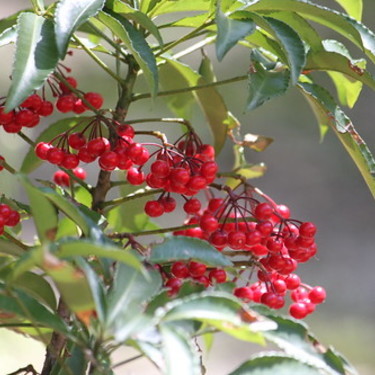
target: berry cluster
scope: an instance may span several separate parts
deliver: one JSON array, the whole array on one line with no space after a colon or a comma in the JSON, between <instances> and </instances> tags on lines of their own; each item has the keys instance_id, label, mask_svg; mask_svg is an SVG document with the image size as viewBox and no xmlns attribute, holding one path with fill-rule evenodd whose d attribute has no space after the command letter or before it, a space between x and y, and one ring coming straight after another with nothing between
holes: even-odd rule
<instances>
[{"instance_id":1,"label":"berry cluster","mask_svg":"<svg viewBox=\"0 0 375 375\"><path fill-rule=\"evenodd\" d=\"M325 298L325 290L321 287L312 288L306 284L302 284L299 276L294 273L299 263L305 262L315 255L317 250L314 238L316 231L315 225L310 222L300 222L290 218L290 209L284 205L277 205L273 202L260 202L253 198L252 194L247 187L242 194L237 194L228 188L224 188L228 194L226 198L211 198L206 209L202 212L200 199L194 198L187 201L184 206L185 212L189 214L186 224L192 224L192 228L175 232L174 234L199 238L208 241L220 251L226 248L233 250L226 254L234 257L238 255L242 257L240 264L247 269L251 269L251 274L256 271L257 280L252 283L248 280L245 286L235 288L233 292L236 296L245 300L264 304L271 308L278 309L284 307L288 291L293 302L290 306L289 311L292 316L299 319L304 317L315 310L315 305L323 302ZM180 274L175 272L173 263L171 271L173 277L167 281L166 286L171 288L171 295L177 293L181 280L186 277L197 278L185 270ZM210 278L203 276L200 282L206 286L210 286ZM237 281L238 275L233 275L233 281ZM189 265L181 268L189 270ZM201 270L206 266L200 264Z\"/></svg>"},{"instance_id":2,"label":"berry cluster","mask_svg":"<svg viewBox=\"0 0 375 375\"><path fill-rule=\"evenodd\" d=\"M223 283L227 281L227 275L226 271L222 269L216 268L209 270L206 265L198 262L192 261L186 263L179 261L172 263L170 271L171 275L166 279L165 285L169 290L169 295L172 296L177 294L183 283L184 279L189 279L198 283L202 284L206 287L209 287L211 285L219 283Z\"/></svg>"},{"instance_id":3,"label":"berry cluster","mask_svg":"<svg viewBox=\"0 0 375 375\"><path fill-rule=\"evenodd\" d=\"M2 203L0 205L0 234L1 236L4 232L4 227L6 226L13 227L17 225L20 221L20 214L16 211L12 209L9 205Z\"/></svg>"},{"instance_id":4,"label":"berry cluster","mask_svg":"<svg viewBox=\"0 0 375 375\"><path fill-rule=\"evenodd\" d=\"M70 186L71 182L71 178L70 177L66 172L62 170L59 170L54 173L53 177L53 181L58 185L63 187L67 187ZM75 167L72 171L76 177L82 180L83 180L87 177L87 173L84 169L80 167Z\"/></svg>"},{"instance_id":5,"label":"berry cluster","mask_svg":"<svg viewBox=\"0 0 375 375\"><path fill-rule=\"evenodd\" d=\"M19 107L7 113L5 112L4 101L0 105L0 125L2 125L4 130L9 133L17 133L22 130L23 127L32 128L39 124L40 120L40 116L48 116L52 114L53 110L53 104L49 101L45 100L37 94L32 94L21 103Z\"/></svg>"}]
</instances>

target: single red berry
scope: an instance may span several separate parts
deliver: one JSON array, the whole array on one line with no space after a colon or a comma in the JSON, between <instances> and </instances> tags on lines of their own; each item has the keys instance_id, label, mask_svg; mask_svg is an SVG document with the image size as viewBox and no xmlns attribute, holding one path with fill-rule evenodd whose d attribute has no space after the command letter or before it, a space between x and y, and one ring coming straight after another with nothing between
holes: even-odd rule
<instances>
[{"instance_id":1,"label":"single red berry","mask_svg":"<svg viewBox=\"0 0 375 375\"><path fill-rule=\"evenodd\" d=\"M213 215L209 214L204 214L201 218L200 222L200 226L203 231L209 233L211 233L217 230L219 226L219 222L218 221Z\"/></svg>"},{"instance_id":2,"label":"single red berry","mask_svg":"<svg viewBox=\"0 0 375 375\"><path fill-rule=\"evenodd\" d=\"M216 231L211 234L209 238L209 242L214 246L220 248L222 248L226 246L227 244L227 234L223 231Z\"/></svg>"},{"instance_id":3,"label":"single red berry","mask_svg":"<svg viewBox=\"0 0 375 375\"><path fill-rule=\"evenodd\" d=\"M11 111L7 113L3 112L5 111L5 107L0 107L0 124L4 125L10 123L14 121L15 116L15 112L13 111Z\"/></svg>"},{"instance_id":4,"label":"single red berry","mask_svg":"<svg viewBox=\"0 0 375 375\"><path fill-rule=\"evenodd\" d=\"M262 239L262 235L259 231L255 230L254 231L248 232L246 232L246 245L251 246L252 246L261 242Z\"/></svg>"},{"instance_id":5,"label":"single red berry","mask_svg":"<svg viewBox=\"0 0 375 375\"><path fill-rule=\"evenodd\" d=\"M122 124L117 126L117 134L121 136L126 136L132 138L134 138L135 132L134 133L134 128L130 125L126 124Z\"/></svg>"},{"instance_id":6,"label":"single red berry","mask_svg":"<svg viewBox=\"0 0 375 375\"><path fill-rule=\"evenodd\" d=\"M189 270L187 266L187 265L182 262L176 261L178 262L174 262L171 267L171 272L174 276L180 278L184 278L182 279L189 277Z\"/></svg>"},{"instance_id":7,"label":"single red berry","mask_svg":"<svg viewBox=\"0 0 375 375\"><path fill-rule=\"evenodd\" d=\"M98 137L91 140L87 143L87 148L88 152L92 154L94 156L99 156L105 152L110 150L110 143L108 139L104 137Z\"/></svg>"},{"instance_id":8,"label":"single red berry","mask_svg":"<svg viewBox=\"0 0 375 375\"><path fill-rule=\"evenodd\" d=\"M104 101L102 95L98 93L94 92L89 92L85 94L84 95L84 99L86 99L94 108L99 109L102 107Z\"/></svg>"},{"instance_id":9,"label":"single red berry","mask_svg":"<svg viewBox=\"0 0 375 375\"><path fill-rule=\"evenodd\" d=\"M282 293L286 292L287 288L286 282L282 279L277 279L273 281L272 282L272 286L275 292L279 294L284 294Z\"/></svg>"},{"instance_id":10,"label":"single red berry","mask_svg":"<svg viewBox=\"0 0 375 375\"><path fill-rule=\"evenodd\" d=\"M89 163L93 162L97 157L97 156L89 152L87 145L86 145L79 149L77 156L82 162Z\"/></svg>"},{"instance_id":11,"label":"single red berry","mask_svg":"<svg viewBox=\"0 0 375 375\"><path fill-rule=\"evenodd\" d=\"M183 168L177 167L179 168L175 168L171 169L169 177L170 180L176 184L185 185L187 184L190 178L190 172L187 170Z\"/></svg>"},{"instance_id":12,"label":"single red berry","mask_svg":"<svg viewBox=\"0 0 375 375\"><path fill-rule=\"evenodd\" d=\"M140 165L140 166L145 164L149 159L150 155L148 150L147 149L143 147L142 150L141 154L133 158L132 160L134 163L135 164Z\"/></svg>"},{"instance_id":13,"label":"single red berry","mask_svg":"<svg viewBox=\"0 0 375 375\"><path fill-rule=\"evenodd\" d=\"M190 189L194 191L198 191L206 187L207 186L207 182L205 178L201 176L192 176L186 186Z\"/></svg>"},{"instance_id":14,"label":"single red berry","mask_svg":"<svg viewBox=\"0 0 375 375\"><path fill-rule=\"evenodd\" d=\"M184 211L188 214L193 214L198 213L201 208L201 201L200 203L199 199L193 198L187 201L186 201L183 207Z\"/></svg>"},{"instance_id":15,"label":"single red berry","mask_svg":"<svg viewBox=\"0 0 375 375\"><path fill-rule=\"evenodd\" d=\"M203 177L208 178L215 177L218 170L218 166L216 162L212 161L208 161L208 162L203 163L200 170L200 173Z\"/></svg>"},{"instance_id":16,"label":"single red berry","mask_svg":"<svg viewBox=\"0 0 375 375\"><path fill-rule=\"evenodd\" d=\"M68 143L70 147L76 150L78 150L83 147L86 143L86 138L83 133L78 132L77 133L73 133L69 135L68 139Z\"/></svg>"},{"instance_id":17,"label":"single red berry","mask_svg":"<svg viewBox=\"0 0 375 375\"><path fill-rule=\"evenodd\" d=\"M87 175L87 172L81 167L77 167L73 169L73 172L76 177L83 180L86 179Z\"/></svg>"},{"instance_id":18,"label":"single red berry","mask_svg":"<svg viewBox=\"0 0 375 375\"><path fill-rule=\"evenodd\" d=\"M73 95L69 94L70 95L64 95L59 97L56 103L56 107L60 112L65 113L72 111L73 111L74 106L76 99L77 98Z\"/></svg>"},{"instance_id":19,"label":"single red berry","mask_svg":"<svg viewBox=\"0 0 375 375\"><path fill-rule=\"evenodd\" d=\"M211 282L222 283L226 282L227 278L227 275L225 270L215 268L209 272L209 279Z\"/></svg>"},{"instance_id":20,"label":"single red berry","mask_svg":"<svg viewBox=\"0 0 375 375\"><path fill-rule=\"evenodd\" d=\"M152 163L150 168L152 173L157 177L160 178L167 178L170 172L170 167L168 162L163 160L157 160Z\"/></svg>"},{"instance_id":21,"label":"single red berry","mask_svg":"<svg viewBox=\"0 0 375 375\"><path fill-rule=\"evenodd\" d=\"M117 153L113 151L105 151L99 158L99 164L100 168L107 171L111 171L115 169L118 163L119 159Z\"/></svg>"},{"instance_id":22,"label":"single red berry","mask_svg":"<svg viewBox=\"0 0 375 375\"><path fill-rule=\"evenodd\" d=\"M287 276L289 277L286 277L284 281L285 281L287 288L287 289L291 290L295 289L299 287L301 283L300 277L297 275L292 273Z\"/></svg>"},{"instance_id":23,"label":"single red berry","mask_svg":"<svg viewBox=\"0 0 375 375\"><path fill-rule=\"evenodd\" d=\"M170 296L176 295L180 289L182 285L182 281L181 279L172 277L165 283L165 286L169 289L168 294Z\"/></svg>"},{"instance_id":24,"label":"single red berry","mask_svg":"<svg viewBox=\"0 0 375 375\"><path fill-rule=\"evenodd\" d=\"M15 122L8 122L10 123L3 124L3 128L5 132L10 133L17 133L22 130L22 125L18 124Z\"/></svg>"},{"instance_id":25,"label":"single red berry","mask_svg":"<svg viewBox=\"0 0 375 375\"><path fill-rule=\"evenodd\" d=\"M37 112L40 108L42 104L43 101L41 97L37 94L32 94L21 103L20 107L30 109Z\"/></svg>"},{"instance_id":26,"label":"single red berry","mask_svg":"<svg viewBox=\"0 0 375 375\"><path fill-rule=\"evenodd\" d=\"M266 220L268 221L262 221L258 223L257 222L256 229L263 235L261 236L266 237L268 236L272 233L273 229L273 225L270 221Z\"/></svg>"},{"instance_id":27,"label":"single red berry","mask_svg":"<svg viewBox=\"0 0 375 375\"><path fill-rule=\"evenodd\" d=\"M49 149L47 153L47 159L50 163L59 165L60 164L61 164L65 156L65 152L63 150L56 147L53 147Z\"/></svg>"},{"instance_id":28,"label":"single red berry","mask_svg":"<svg viewBox=\"0 0 375 375\"><path fill-rule=\"evenodd\" d=\"M247 302L251 301L253 298L253 289L252 291L251 287L238 287L236 288L235 288L233 293L235 296L244 300Z\"/></svg>"},{"instance_id":29,"label":"single red berry","mask_svg":"<svg viewBox=\"0 0 375 375\"><path fill-rule=\"evenodd\" d=\"M165 211L164 212L164 207L160 202L155 200L151 200L151 201L146 202L145 207L144 209L146 214L151 217L158 217L162 215Z\"/></svg>"},{"instance_id":30,"label":"single red berry","mask_svg":"<svg viewBox=\"0 0 375 375\"><path fill-rule=\"evenodd\" d=\"M77 98L74 104L73 111L73 112L77 114L81 114L85 112L87 109L87 108L84 104L82 100Z\"/></svg>"},{"instance_id":31,"label":"single red berry","mask_svg":"<svg viewBox=\"0 0 375 375\"><path fill-rule=\"evenodd\" d=\"M20 214L16 211L14 211L12 210L9 215L7 219L6 220L6 225L12 227L16 226L20 221Z\"/></svg>"},{"instance_id":32,"label":"single red berry","mask_svg":"<svg viewBox=\"0 0 375 375\"><path fill-rule=\"evenodd\" d=\"M63 159L61 163L62 167L66 168L67 169L73 169L77 167L80 161L77 155L68 153L70 154L65 154Z\"/></svg>"},{"instance_id":33,"label":"single red berry","mask_svg":"<svg viewBox=\"0 0 375 375\"><path fill-rule=\"evenodd\" d=\"M63 82L59 82L59 86L63 94L69 94L71 93L71 89L64 83ZM77 86L77 82L75 78L71 77L65 77L66 81L74 88L78 87Z\"/></svg>"},{"instance_id":34,"label":"single red berry","mask_svg":"<svg viewBox=\"0 0 375 375\"><path fill-rule=\"evenodd\" d=\"M314 236L316 233L317 229L314 223L310 222L305 222L300 225L299 230L300 236L307 237L314 237Z\"/></svg>"},{"instance_id":35,"label":"single red berry","mask_svg":"<svg viewBox=\"0 0 375 375\"><path fill-rule=\"evenodd\" d=\"M272 237L268 239L266 245L270 252L277 253L281 251L284 245L284 242L282 238L280 237Z\"/></svg>"},{"instance_id":36,"label":"single red berry","mask_svg":"<svg viewBox=\"0 0 375 375\"><path fill-rule=\"evenodd\" d=\"M301 319L305 318L308 313L308 311L305 303L300 302L296 302L296 303L291 304L289 308L289 314L296 319Z\"/></svg>"},{"instance_id":37,"label":"single red berry","mask_svg":"<svg viewBox=\"0 0 375 375\"><path fill-rule=\"evenodd\" d=\"M47 154L49 150L53 147L51 144L44 142L39 142L35 147L35 152L37 156L37 157L43 160L47 160Z\"/></svg>"},{"instance_id":38,"label":"single red berry","mask_svg":"<svg viewBox=\"0 0 375 375\"><path fill-rule=\"evenodd\" d=\"M326 292L324 288L320 286L317 286L310 290L308 297L312 303L317 304L323 303L326 298Z\"/></svg>"},{"instance_id":39,"label":"single red berry","mask_svg":"<svg viewBox=\"0 0 375 375\"><path fill-rule=\"evenodd\" d=\"M188 266L189 272L192 277L198 277L203 276L206 271L207 267L206 265L198 262L192 261L188 263Z\"/></svg>"},{"instance_id":40,"label":"single red berry","mask_svg":"<svg viewBox=\"0 0 375 375\"><path fill-rule=\"evenodd\" d=\"M12 210L9 205L2 203L0 205L0 216L1 216L5 219L7 219L11 213L12 211Z\"/></svg>"},{"instance_id":41,"label":"single red berry","mask_svg":"<svg viewBox=\"0 0 375 375\"><path fill-rule=\"evenodd\" d=\"M274 212L272 205L266 202L262 202L264 203L260 203L256 206L254 214L255 218L259 220L269 220Z\"/></svg>"},{"instance_id":42,"label":"single red berry","mask_svg":"<svg viewBox=\"0 0 375 375\"><path fill-rule=\"evenodd\" d=\"M132 185L141 185L145 180L145 176L143 172L136 168L132 167L128 169L127 174L127 178L128 182Z\"/></svg>"},{"instance_id":43,"label":"single red berry","mask_svg":"<svg viewBox=\"0 0 375 375\"><path fill-rule=\"evenodd\" d=\"M201 156L201 159L205 161L213 160L215 157L215 150L213 146L208 144L202 144L200 147L199 151Z\"/></svg>"},{"instance_id":44,"label":"single red berry","mask_svg":"<svg viewBox=\"0 0 375 375\"><path fill-rule=\"evenodd\" d=\"M240 231L232 231L228 233L228 246L234 250L239 250L244 248L246 243L246 234Z\"/></svg>"},{"instance_id":45,"label":"single red berry","mask_svg":"<svg viewBox=\"0 0 375 375\"><path fill-rule=\"evenodd\" d=\"M224 201L222 198L211 198L208 205L208 210L212 213L214 213L219 210L222 206Z\"/></svg>"},{"instance_id":46,"label":"single red berry","mask_svg":"<svg viewBox=\"0 0 375 375\"><path fill-rule=\"evenodd\" d=\"M195 281L201 284L206 288L210 286L210 280L206 275L202 275L202 276L195 277L193 278L194 280Z\"/></svg>"},{"instance_id":47,"label":"single red berry","mask_svg":"<svg viewBox=\"0 0 375 375\"><path fill-rule=\"evenodd\" d=\"M293 290L290 295L291 299L295 302L300 302L305 299L308 298L308 293L306 289L302 287L298 287L298 288Z\"/></svg>"},{"instance_id":48,"label":"single red berry","mask_svg":"<svg viewBox=\"0 0 375 375\"><path fill-rule=\"evenodd\" d=\"M49 101L43 101L38 111L36 112L41 116L50 116L53 112L54 108L52 103Z\"/></svg>"}]
</instances>

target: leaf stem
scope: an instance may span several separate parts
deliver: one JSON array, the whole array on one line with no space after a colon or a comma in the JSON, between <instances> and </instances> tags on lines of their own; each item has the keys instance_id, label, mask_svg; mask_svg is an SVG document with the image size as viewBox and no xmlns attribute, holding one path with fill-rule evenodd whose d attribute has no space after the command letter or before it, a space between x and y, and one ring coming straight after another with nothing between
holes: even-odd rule
<instances>
[{"instance_id":1,"label":"leaf stem","mask_svg":"<svg viewBox=\"0 0 375 375\"><path fill-rule=\"evenodd\" d=\"M122 84L123 86L124 82L115 72L114 72L99 58L86 46L78 36L74 35L72 36L73 40L78 43L87 54L105 71L113 78L118 82Z\"/></svg>"},{"instance_id":2,"label":"leaf stem","mask_svg":"<svg viewBox=\"0 0 375 375\"><path fill-rule=\"evenodd\" d=\"M35 142L33 141L27 136L22 132L21 131L17 133L18 135L19 136L27 143L31 146L33 147L35 146Z\"/></svg>"},{"instance_id":3,"label":"leaf stem","mask_svg":"<svg viewBox=\"0 0 375 375\"><path fill-rule=\"evenodd\" d=\"M241 76L233 77L228 79L209 83L202 85L200 85L178 89L165 91L161 91L157 93L157 96L163 96L174 95L187 92L194 91L207 88L212 87L218 86L234 82L236 82L244 80L248 78L248 75L243 75ZM136 101L141 99L150 98L152 94L146 93L142 93L140 94L134 94L132 98L132 101Z\"/></svg>"}]
</instances>

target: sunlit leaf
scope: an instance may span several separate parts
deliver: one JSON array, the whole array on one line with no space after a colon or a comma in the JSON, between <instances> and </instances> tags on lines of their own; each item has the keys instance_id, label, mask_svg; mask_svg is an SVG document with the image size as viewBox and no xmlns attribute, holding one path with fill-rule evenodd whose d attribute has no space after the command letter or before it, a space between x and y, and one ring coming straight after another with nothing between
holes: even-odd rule
<instances>
[{"instance_id":1,"label":"sunlit leaf","mask_svg":"<svg viewBox=\"0 0 375 375\"><path fill-rule=\"evenodd\" d=\"M359 21L361 21L363 8L363 1L361 0L351 1L353 0L334 0L338 3L343 7L348 14L350 16L358 20Z\"/></svg>"},{"instance_id":2,"label":"sunlit leaf","mask_svg":"<svg viewBox=\"0 0 375 375\"><path fill-rule=\"evenodd\" d=\"M0 47L11 43L15 43L17 38L17 30L16 26L13 26L9 28L0 33Z\"/></svg>"}]
</instances>

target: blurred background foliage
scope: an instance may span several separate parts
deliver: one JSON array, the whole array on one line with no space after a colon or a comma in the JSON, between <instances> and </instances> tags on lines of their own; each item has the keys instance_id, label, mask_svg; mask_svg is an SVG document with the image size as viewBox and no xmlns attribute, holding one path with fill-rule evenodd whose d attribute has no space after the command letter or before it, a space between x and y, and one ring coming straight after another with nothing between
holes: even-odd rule
<instances>
[{"instance_id":1,"label":"blurred background foliage","mask_svg":"<svg viewBox=\"0 0 375 375\"><path fill-rule=\"evenodd\" d=\"M375 371L374 343L375 339L375 244L374 227L375 207L373 199L356 167L335 136L330 131L320 144L318 126L308 105L296 89L290 89L286 95L268 102L260 108L250 113L243 113L247 94L245 81L224 86L219 89L226 100L228 107L242 123L242 131L271 137L276 141L264 152L248 151L248 160L255 163L264 162L268 169L265 176L252 182L278 202L288 204L294 217L315 222L319 229L317 239L319 247L318 259L300 267L300 274L307 282L324 286L328 293L327 302L307 321L322 343L332 345L347 356L358 369L361 375L373 375ZM29 363L34 363L36 368L40 367L44 357L44 349L42 345L0 328L0 375L5 374ZM79 51L65 63L73 69L72 74L78 79L80 88L86 91L100 91L105 97L105 105L109 107L115 103L117 91L114 82L107 77ZM250 351L259 349L220 335L216 340L208 359L208 374L224 375L249 356ZM375 94L365 86L355 109L343 108L374 153L375 143L374 121L375 113ZM214 49L211 45L205 51L211 57L217 77L223 79L247 73L249 61L248 50L237 47L219 64L214 56ZM23 141L15 135L0 132L0 152L13 167L19 167L27 150ZM136 101L131 108L128 118L165 116L170 114L162 99L158 99L152 104L149 100ZM13 56L13 45L0 48L1 69L0 82L0 96L7 92ZM0 193L22 199L22 193L16 180L5 171L0 175ZM29 0L2 1L0 3L0 19L29 6ZM151 365L137 361L117 374L158 374ZM374 30L375 1L364 0L364 23ZM203 118L196 110L194 125L205 141L210 141L210 136ZM230 169L232 161L231 146L228 141L218 160L225 169ZM54 170L50 165L44 165L33 176L50 179ZM196 53L184 60L198 70L200 54ZM35 129L29 129L28 135L33 137L48 125L43 123ZM89 166L89 182L94 183L97 173L94 166ZM315 1L331 8L341 9L334 1ZM320 73L321 80L335 92L325 73ZM32 236L33 227L26 224L26 238ZM148 88L140 82L136 91L145 92ZM327 39L331 37L325 28L318 28ZM351 53L354 58L362 57L356 48ZM160 126L160 130L170 132L167 127ZM164 40L168 41L168 33L163 33ZM62 117L60 113L49 121ZM121 352L118 357L124 358Z\"/></svg>"}]
</instances>

